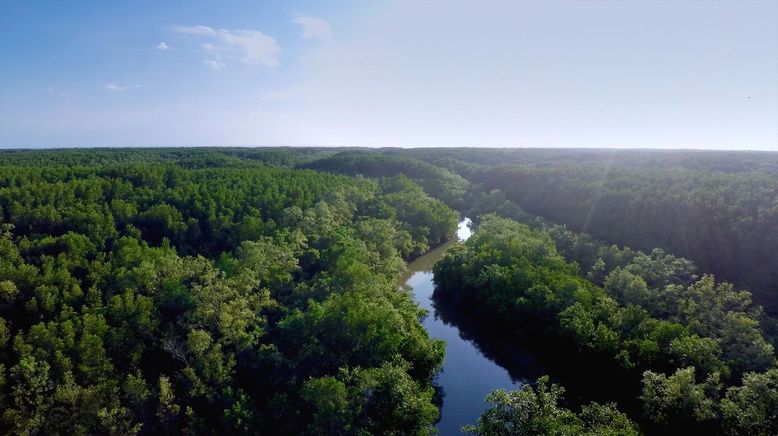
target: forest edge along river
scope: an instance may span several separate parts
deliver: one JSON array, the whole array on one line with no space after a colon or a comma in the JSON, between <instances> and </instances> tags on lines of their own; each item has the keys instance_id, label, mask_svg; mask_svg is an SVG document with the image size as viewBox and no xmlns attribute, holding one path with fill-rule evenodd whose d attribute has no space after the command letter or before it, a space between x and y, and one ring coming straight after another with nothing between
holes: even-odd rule
<instances>
[{"instance_id":1,"label":"forest edge along river","mask_svg":"<svg viewBox=\"0 0 778 436\"><path fill-rule=\"evenodd\" d=\"M432 267L456 241L449 241L408 264L408 270L398 281L402 286L409 287L421 307L429 311L428 316L422 321L424 326L432 338L445 340L446 344L446 352L443 368L437 380L437 385L442 391L441 417L437 427L441 435L460 434L463 425L476 423L478 417L488 406L485 400L487 394L496 389L519 389L525 379L540 373L540 368L529 353L522 353L521 348L495 346L489 341L479 343L472 339L472 331L459 328L463 325L453 320L461 319L453 311L433 299L434 286ZM457 236L460 241L464 241L471 236L470 218L464 218L458 225ZM525 374L520 375L512 374L502 366L497 364L494 360L513 361Z\"/></svg>"},{"instance_id":2,"label":"forest edge along river","mask_svg":"<svg viewBox=\"0 0 778 436\"><path fill-rule=\"evenodd\" d=\"M608 402L618 400L626 410L637 413L640 403L626 394L636 388L620 375L611 373L595 364L587 363L571 358L574 354L564 347L547 347L543 337L527 337L518 332L507 332L496 329L485 321L491 314L479 313L475 308L456 306L434 296L433 266L456 241L451 240L409 263L406 272L397 280L401 288L410 288L415 300L429 313L422 322L431 338L445 340L446 350L443 367L435 383L441 397L441 415L436 427L441 435L461 434L463 425L476 424L478 417L490 406L484 398L495 389L515 390L543 375L550 375L552 382L559 382L566 388L565 403L569 406L578 407L591 401ZM458 223L457 238L460 243L471 237L471 219L465 218ZM598 381L606 377L614 381L612 385L604 385Z\"/></svg>"}]
</instances>

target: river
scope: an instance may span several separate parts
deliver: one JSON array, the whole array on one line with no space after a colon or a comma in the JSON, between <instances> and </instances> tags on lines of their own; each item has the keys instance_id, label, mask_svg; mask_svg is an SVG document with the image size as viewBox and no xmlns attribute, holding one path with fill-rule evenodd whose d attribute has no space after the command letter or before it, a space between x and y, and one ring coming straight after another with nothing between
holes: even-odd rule
<instances>
[{"instance_id":1,"label":"river","mask_svg":"<svg viewBox=\"0 0 778 436\"><path fill-rule=\"evenodd\" d=\"M460 329L457 322L451 321L457 319L456 314L446 313L446 307L432 299L434 289L432 268L435 263L454 242L449 242L427 253L409 264L407 273L400 279L400 283L411 288L418 303L430 313L422 323L432 338L445 340L446 344L446 351L443 369L437 380L437 384L442 391L443 396L440 422L436 425L441 435L461 434L461 429L463 425L476 423L478 417L488 406L484 399L487 394L496 388L511 389L519 389L522 385L524 374L510 374L504 367L497 364L493 359L507 361L521 360L523 354L510 351L505 353L504 347L494 346L493 341L475 341L472 328ZM470 236L470 219L465 218L458 226L457 235L459 240L464 241ZM535 367L534 362L524 363L518 367Z\"/></svg>"}]
</instances>

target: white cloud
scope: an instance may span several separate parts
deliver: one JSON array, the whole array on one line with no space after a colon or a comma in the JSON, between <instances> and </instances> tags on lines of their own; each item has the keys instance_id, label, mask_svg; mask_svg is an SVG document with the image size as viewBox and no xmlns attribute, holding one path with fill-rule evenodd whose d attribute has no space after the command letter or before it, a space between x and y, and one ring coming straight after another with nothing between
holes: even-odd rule
<instances>
[{"instance_id":1,"label":"white cloud","mask_svg":"<svg viewBox=\"0 0 778 436\"><path fill-rule=\"evenodd\" d=\"M306 16L293 18L293 22L303 27L303 33L302 37L306 39L316 38L319 39L327 39L331 36L332 30L330 25L325 19L314 17L307 17Z\"/></svg>"},{"instance_id":2,"label":"white cloud","mask_svg":"<svg viewBox=\"0 0 778 436\"><path fill-rule=\"evenodd\" d=\"M141 87L142 86L138 84L130 85L119 85L115 83L109 83L105 85L104 84L103 88L108 91L115 92L120 92L132 89L137 89Z\"/></svg>"},{"instance_id":3,"label":"white cloud","mask_svg":"<svg viewBox=\"0 0 778 436\"><path fill-rule=\"evenodd\" d=\"M225 68L225 64L224 63L217 60L205 60L204 63L214 70L219 71Z\"/></svg>"},{"instance_id":4,"label":"white cloud","mask_svg":"<svg viewBox=\"0 0 778 436\"><path fill-rule=\"evenodd\" d=\"M276 67L280 65L280 56L281 50L275 39L257 30L238 30L216 29L206 26L200 25L196 26L182 26L172 27L173 31L181 34L203 36L208 37L211 41L200 45L209 58L204 61L207 65L216 70L222 69L227 65L222 60L231 60L250 65L260 64L271 67Z\"/></svg>"},{"instance_id":5,"label":"white cloud","mask_svg":"<svg viewBox=\"0 0 778 436\"><path fill-rule=\"evenodd\" d=\"M215 59L220 60L222 57L220 49L210 43L204 43L199 47L203 50L202 51L208 54L214 58Z\"/></svg>"},{"instance_id":6,"label":"white cloud","mask_svg":"<svg viewBox=\"0 0 778 436\"><path fill-rule=\"evenodd\" d=\"M172 30L177 33L193 35L212 35L216 33L214 29L210 27L202 25L197 25L195 26L176 26L172 27Z\"/></svg>"},{"instance_id":7,"label":"white cloud","mask_svg":"<svg viewBox=\"0 0 778 436\"><path fill-rule=\"evenodd\" d=\"M276 42L275 39L258 31L242 30L236 30L230 31L221 29L218 32L219 39L232 46L238 47L242 53L238 58L239 61L247 64L261 64L274 67L279 65L280 48Z\"/></svg>"},{"instance_id":8,"label":"white cloud","mask_svg":"<svg viewBox=\"0 0 778 436\"><path fill-rule=\"evenodd\" d=\"M163 41L158 44L156 48L158 50L168 50L171 48Z\"/></svg>"}]
</instances>

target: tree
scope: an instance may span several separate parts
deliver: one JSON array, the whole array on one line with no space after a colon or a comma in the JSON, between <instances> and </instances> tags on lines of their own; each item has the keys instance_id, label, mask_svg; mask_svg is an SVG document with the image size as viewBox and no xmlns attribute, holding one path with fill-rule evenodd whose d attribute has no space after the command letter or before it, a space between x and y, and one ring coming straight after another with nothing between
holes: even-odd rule
<instances>
[{"instance_id":1,"label":"tree","mask_svg":"<svg viewBox=\"0 0 778 436\"><path fill-rule=\"evenodd\" d=\"M3 411L3 421L15 434L29 434L36 433L45 423L48 410L52 403L51 396L53 385L49 377L50 366L44 361L38 361L34 357L28 356L22 358L18 364L11 368L11 397L12 405Z\"/></svg>"},{"instance_id":2,"label":"tree","mask_svg":"<svg viewBox=\"0 0 778 436\"><path fill-rule=\"evenodd\" d=\"M721 386L716 372L712 374L702 383L696 383L694 366L677 370L674 374L667 376L649 371L643 373L643 392L641 396L645 416L654 423L662 427L675 429L694 428L711 424L717 417L717 400Z\"/></svg>"},{"instance_id":3,"label":"tree","mask_svg":"<svg viewBox=\"0 0 778 436\"><path fill-rule=\"evenodd\" d=\"M172 428L180 412L180 406L175 403L175 397L170 380L167 376L161 375L159 379L158 394L157 392L158 404L156 412L156 416L162 428Z\"/></svg>"},{"instance_id":4,"label":"tree","mask_svg":"<svg viewBox=\"0 0 778 436\"><path fill-rule=\"evenodd\" d=\"M724 423L724 431L728 434L734 435L743 434L764 436L778 434L778 369L773 368L764 373L746 373L743 378L742 386L729 388L721 402L721 407Z\"/></svg>"},{"instance_id":5,"label":"tree","mask_svg":"<svg viewBox=\"0 0 778 436\"><path fill-rule=\"evenodd\" d=\"M639 431L634 423L616 409L613 404L605 405L594 403L584 406L579 414L560 406L564 391L563 387L549 383L548 377L544 376L538 379L534 387L528 384L515 391L496 390L487 396L487 401L492 405L478 418L478 424L465 426L463 430L469 433L481 435L566 435L570 434L591 435L617 434L622 435L638 435Z\"/></svg>"}]
</instances>

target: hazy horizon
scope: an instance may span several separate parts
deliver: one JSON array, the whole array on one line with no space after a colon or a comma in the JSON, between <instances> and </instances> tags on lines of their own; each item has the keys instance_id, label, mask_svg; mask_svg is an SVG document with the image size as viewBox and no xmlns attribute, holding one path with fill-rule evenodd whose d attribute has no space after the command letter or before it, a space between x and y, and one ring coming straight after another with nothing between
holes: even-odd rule
<instances>
[{"instance_id":1,"label":"hazy horizon","mask_svg":"<svg viewBox=\"0 0 778 436\"><path fill-rule=\"evenodd\" d=\"M5 61L0 73L0 148L285 146L382 147L594 148L776 151L778 140L778 1L486 1L377 2L319 1L257 3L243 0L224 5L199 1L184 3L137 2L132 4L44 2L7 4L0 20L0 54Z\"/></svg>"},{"instance_id":2,"label":"hazy horizon","mask_svg":"<svg viewBox=\"0 0 778 436\"><path fill-rule=\"evenodd\" d=\"M274 148L308 148L315 149L319 148L346 149L366 149L370 150L389 149L401 149L405 150L416 149L445 149L450 148L473 149L481 149L485 150L494 149L521 150L574 150L597 151L653 151L660 152L669 151L673 152L696 151L723 152L755 152L774 153L778 152L778 148L751 149L747 148L674 148L670 147L662 148L638 147L577 147L573 146L543 147L526 146L522 147L506 146L469 146L465 145L457 146L372 146L319 145L228 145L122 145L118 146L108 145L62 145L20 146L0 147L0 151L27 150L52 150L75 149L154 149L177 148L207 149L214 148L242 148L251 149Z\"/></svg>"}]
</instances>

